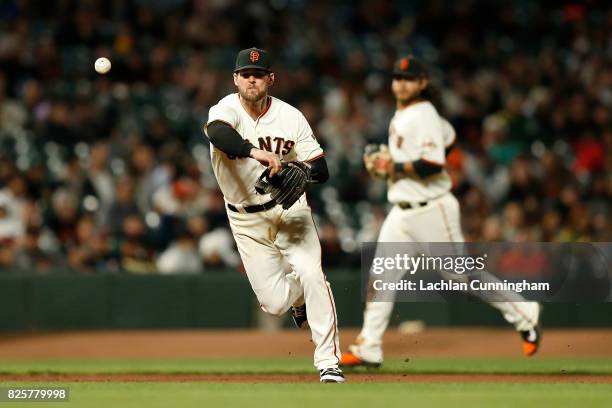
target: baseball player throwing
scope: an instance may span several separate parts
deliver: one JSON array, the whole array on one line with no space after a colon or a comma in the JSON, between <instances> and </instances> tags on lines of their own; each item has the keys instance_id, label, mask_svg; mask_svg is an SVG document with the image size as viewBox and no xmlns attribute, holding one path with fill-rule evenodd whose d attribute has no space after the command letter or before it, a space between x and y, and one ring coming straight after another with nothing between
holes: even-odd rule
<instances>
[{"instance_id":1,"label":"baseball player throwing","mask_svg":"<svg viewBox=\"0 0 612 408\"><path fill-rule=\"evenodd\" d=\"M343 383L345 378L338 366L340 354L335 305L331 289L322 270L320 243L304 192L309 183L324 183L329 176L323 152L303 114L290 105L267 94L275 79L267 52L256 47L240 51L237 55L233 78L238 91L225 97L210 109L208 121L204 130L211 143L211 156L213 170L225 199L230 226L250 283L263 310L271 315L281 315L291 308L293 319L299 328L310 328L315 347L314 362L320 373L320 382Z\"/></svg>"},{"instance_id":2,"label":"baseball player throwing","mask_svg":"<svg viewBox=\"0 0 612 408\"><path fill-rule=\"evenodd\" d=\"M439 115L433 104L427 100L429 81L427 72L422 62L411 55L396 62L393 73L392 90L396 99L396 112L390 123L388 147L383 145L379 151L364 154L365 165L370 174L388 179L388 200L394 205L381 228L379 242L463 242L464 238L461 231L459 202L450 192L451 180L445 169L446 153L455 140L455 132L451 125ZM383 361L382 340L393 309L393 302L366 302L363 327L355 343L349 346L349 351L341 355L341 366L379 366ZM539 306L536 302L528 302L517 294L505 302L488 302L494 307L500 310L506 320L520 332L523 340L523 350L526 355L532 355L537 351L540 339L540 333L538 328Z\"/></svg>"}]
</instances>

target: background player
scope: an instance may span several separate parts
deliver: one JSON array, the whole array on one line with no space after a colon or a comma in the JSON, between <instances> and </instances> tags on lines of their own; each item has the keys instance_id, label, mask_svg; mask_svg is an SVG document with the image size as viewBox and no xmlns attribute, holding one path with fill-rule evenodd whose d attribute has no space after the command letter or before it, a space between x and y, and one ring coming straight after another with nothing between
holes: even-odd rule
<instances>
[{"instance_id":1,"label":"background player","mask_svg":"<svg viewBox=\"0 0 612 408\"><path fill-rule=\"evenodd\" d=\"M430 98L429 78L423 62L409 55L397 61L393 73L392 90L396 99L396 112L390 123L388 148L391 160L374 163L374 167L388 179L388 200L394 205L380 231L378 242L463 242L464 238L461 230L459 202L450 192L451 180L445 169L445 153L455 141L455 132L451 125L439 115ZM387 328L393 307L393 302L366 302L363 327L356 341L341 358L341 366L369 365L378 366L383 362L382 340L384 332ZM536 353L541 336L538 329L539 305L535 302L526 302L524 298L514 294L507 302L488 302L499 309L507 321L515 326L522 336L524 353L529 356Z\"/></svg>"},{"instance_id":2,"label":"background player","mask_svg":"<svg viewBox=\"0 0 612 408\"><path fill-rule=\"evenodd\" d=\"M315 348L314 359L315 365L320 371L320 382L344 382L344 376L338 368L339 356L339 343L336 313L332 292L321 267L321 248L311 213L304 194L290 209L284 210L268 195L257 195L253 186L267 166L272 176L281 169L281 161L298 160L310 164L313 182L322 183L328 179L328 171L323 152L303 114L285 102L267 94L275 79L267 53L262 49L253 48L240 51L237 57L233 78L239 92L228 95L211 108L205 131L211 142L212 166L225 200L230 225L250 283L263 310L273 315L281 315L291 307L294 320L300 328L310 327ZM287 264L292 272L287 274Z\"/></svg>"}]
</instances>

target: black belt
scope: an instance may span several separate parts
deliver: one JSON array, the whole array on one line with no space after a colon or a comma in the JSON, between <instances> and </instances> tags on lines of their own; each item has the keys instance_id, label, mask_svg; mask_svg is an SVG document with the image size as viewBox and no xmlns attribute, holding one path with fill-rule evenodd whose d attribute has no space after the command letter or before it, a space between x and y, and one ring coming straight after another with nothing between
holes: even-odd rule
<instances>
[{"instance_id":1,"label":"black belt","mask_svg":"<svg viewBox=\"0 0 612 408\"><path fill-rule=\"evenodd\" d=\"M276 206L277 204L276 200L272 200L264 204L248 206L244 207L244 211L247 213L255 213L268 210ZM227 208L234 212L240 212L237 207L231 204L227 203Z\"/></svg>"},{"instance_id":2,"label":"black belt","mask_svg":"<svg viewBox=\"0 0 612 408\"><path fill-rule=\"evenodd\" d=\"M422 202L413 202L415 203L407 202L400 202L396 204L402 209L414 209L427 206L428 202L429 201L426 201Z\"/></svg>"}]
</instances>

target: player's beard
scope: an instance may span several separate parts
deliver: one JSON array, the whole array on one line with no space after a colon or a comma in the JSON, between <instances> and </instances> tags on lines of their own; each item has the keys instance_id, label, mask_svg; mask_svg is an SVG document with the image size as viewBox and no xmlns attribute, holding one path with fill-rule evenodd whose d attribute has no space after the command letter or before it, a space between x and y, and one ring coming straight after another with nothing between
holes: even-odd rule
<instances>
[{"instance_id":1,"label":"player's beard","mask_svg":"<svg viewBox=\"0 0 612 408\"><path fill-rule=\"evenodd\" d=\"M247 88L243 90L239 90L240 96L242 99L248 102L254 103L259 101L266 97L267 93L267 90L257 90L256 88ZM252 89L256 89L256 92L252 92Z\"/></svg>"}]
</instances>

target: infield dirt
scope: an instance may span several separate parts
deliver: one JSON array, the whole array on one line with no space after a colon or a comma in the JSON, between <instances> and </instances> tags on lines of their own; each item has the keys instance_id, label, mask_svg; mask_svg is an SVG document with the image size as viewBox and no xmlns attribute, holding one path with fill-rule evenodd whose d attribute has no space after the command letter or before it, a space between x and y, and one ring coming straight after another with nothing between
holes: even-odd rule
<instances>
[{"instance_id":1,"label":"infield dirt","mask_svg":"<svg viewBox=\"0 0 612 408\"><path fill-rule=\"evenodd\" d=\"M256 330L185 330L177 331L141 330L137 331L102 331L43 333L0 335L0 359L26 359L154 358L158 359L242 357L257 358L294 356L305 357L312 356L313 348L309 332L301 330L286 330L267 332ZM517 333L511 329L471 328L428 328L417 334L403 334L395 330L389 330L385 335L385 356L412 358L417 357L521 357L521 341ZM612 356L612 329L549 329L544 331L543 342L537 357L591 357ZM341 345L344 349L353 341L358 333L357 329L343 329L341 333Z\"/></svg>"}]
</instances>

